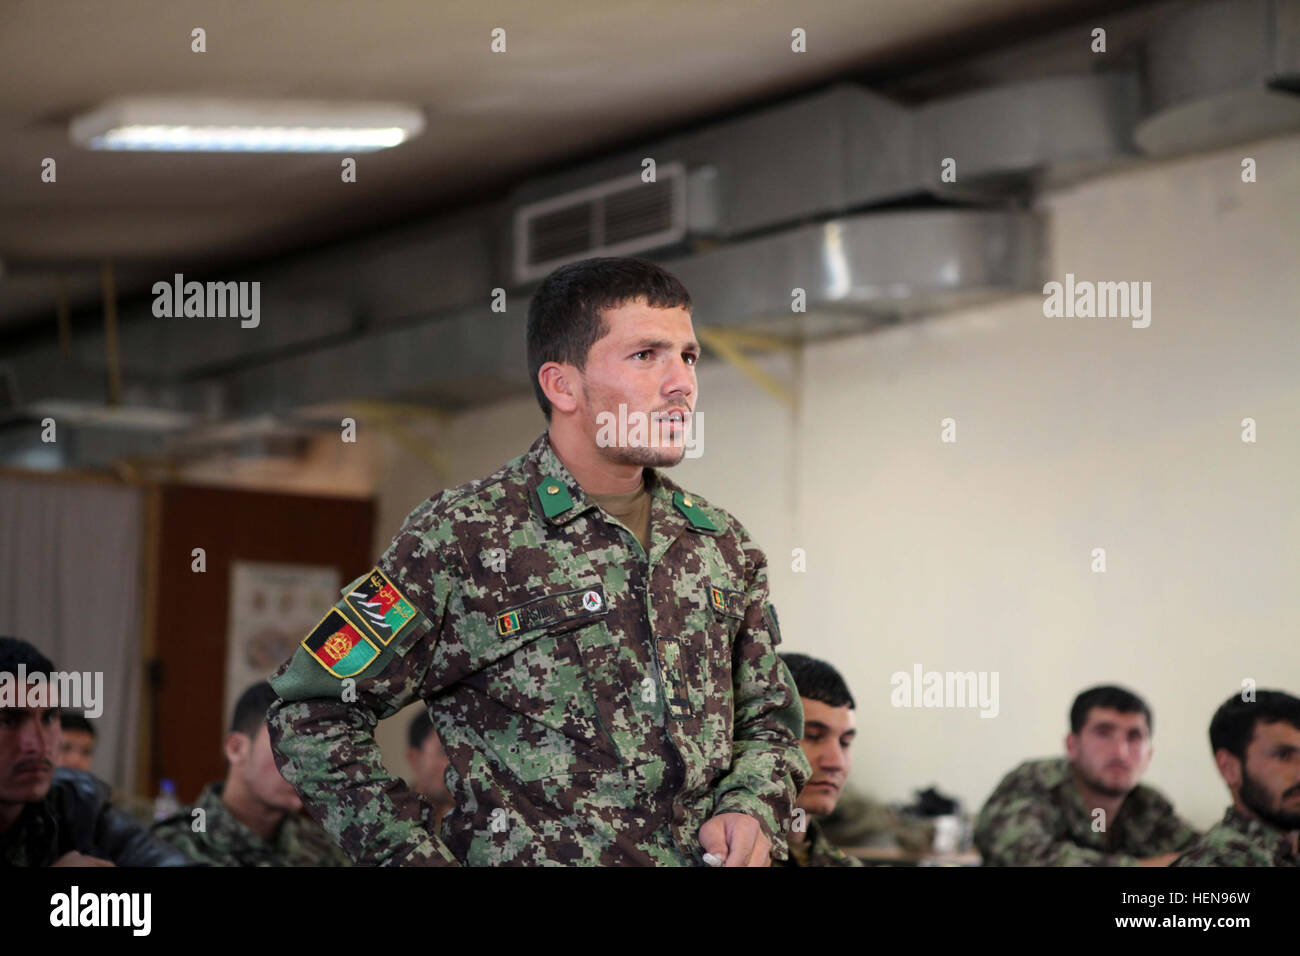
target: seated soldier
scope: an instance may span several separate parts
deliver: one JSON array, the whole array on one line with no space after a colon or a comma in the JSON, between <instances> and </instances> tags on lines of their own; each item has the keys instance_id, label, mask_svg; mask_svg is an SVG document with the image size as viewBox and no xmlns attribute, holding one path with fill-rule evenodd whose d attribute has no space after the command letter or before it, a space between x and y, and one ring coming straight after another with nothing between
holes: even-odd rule
<instances>
[{"instance_id":1,"label":"seated soldier","mask_svg":"<svg viewBox=\"0 0 1300 956\"><path fill-rule=\"evenodd\" d=\"M829 664L802 654L784 653L779 655L789 668L802 702L804 714L804 731L800 746L812 769L812 775L799 794L796 804L796 821L788 833L789 859L771 864L775 866L863 866L862 862L847 855L831 844L822 831L817 818L831 813L845 785L851 764L850 747L855 735L854 701L841 675Z\"/></svg>"},{"instance_id":2,"label":"seated soldier","mask_svg":"<svg viewBox=\"0 0 1300 956\"><path fill-rule=\"evenodd\" d=\"M1117 686L1099 686L1078 695L1070 711L1071 731L1065 739L1067 756L1027 761L1005 776L982 809L973 836L986 866L1166 866L1198 836L1195 831L1175 815L1172 804L1154 789L1138 782L1152 758L1152 717L1148 706L1136 695Z\"/></svg>"},{"instance_id":3,"label":"seated soldier","mask_svg":"<svg viewBox=\"0 0 1300 956\"><path fill-rule=\"evenodd\" d=\"M1209 735L1217 767L1232 794L1233 804L1222 819L1175 861L1174 866L1297 866L1300 835L1300 698L1278 691L1259 690L1249 702L1236 694L1220 707L1211 721Z\"/></svg>"},{"instance_id":4,"label":"seated soldier","mask_svg":"<svg viewBox=\"0 0 1300 956\"><path fill-rule=\"evenodd\" d=\"M454 800L445 783L445 774L449 764L449 759L433 726L427 710L423 709L411 721L408 727L408 745L407 756L413 772L412 788L428 799L433 809L431 828L433 832L438 832L443 816L452 808Z\"/></svg>"},{"instance_id":5,"label":"seated soldier","mask_svg":"<svg viewBox=\"0 0 1300 956\"><path fill-rule=\"evenodd\" d=\"M85 771L55 766L61 735L57 685L50 677L54 670L53 663L31 644L11 637L0 637L0 678L9 688L0 697L0 866L187 866L186 857L152 839L147 831L112 805L109 786ZM21 672L28 678L19 696L18 680ZM40 683L30 680L32 674L46 675Z\"/></svg>"},{"instance_id":6,"label":"seated soldier","mask_svg":"<svg viewBox=\"0 0 1300 956\"><path fill-rule=\"evenodd\" d=\"M60 714L61 731L61 743L57 760L58 766L90 772L92 768L96 741L96 732L92 724L84 715L66 711Z\"/></svg>"},{"instance_id":7,"label":"seated soldier","mask_svg":"<svg viewBox=\"0 0 1300 956\"><path fill-rule=\"evenodd\" d=\"M327 834L301 813L302 804L291 785L278 773L270 746L266 712L277 695L265 680L248 688L237 701L223 746L228 763L225 781L207 784L197 803L155 823L154 834L196 861L217 866L345 866L351 863Z\"/></svg>"}]
</instances>

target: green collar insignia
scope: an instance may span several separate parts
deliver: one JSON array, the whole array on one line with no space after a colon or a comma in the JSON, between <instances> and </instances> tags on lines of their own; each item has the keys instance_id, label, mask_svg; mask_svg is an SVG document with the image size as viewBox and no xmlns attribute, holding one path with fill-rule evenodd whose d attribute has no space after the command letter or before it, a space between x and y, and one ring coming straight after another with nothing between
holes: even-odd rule
<instances>
[{"instance_id":1,"label":"green collar insignia","mask_svg":"<svg viewBox=\"0 0 1300 956\"><path fill-rule=\"evenodd\" d=\"M553 518L569 510L575 506L568 488L560 481L554 478L546 477L536 486L535 491L544 513L547 518Z\"/></svg>"},{"instance_id":2,"label":"green collar insignia","mask_svg":"<svg viewBox=\"0 0 1300 956\"><path fill-rule=\"evenodd\" d=\"M678 490L673 495L673 503L686 518L694 529L699 530L717 532L717 528L707 515L699 506L692 497Z\"/></svg>"}]
</instances>

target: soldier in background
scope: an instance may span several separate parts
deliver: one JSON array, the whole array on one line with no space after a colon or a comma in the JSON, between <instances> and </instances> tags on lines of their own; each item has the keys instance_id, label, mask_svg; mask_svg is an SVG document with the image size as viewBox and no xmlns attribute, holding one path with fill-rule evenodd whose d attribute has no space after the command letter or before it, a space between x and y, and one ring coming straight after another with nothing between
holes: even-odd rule
<instances>
[{"instance_id":1,"label":"soldier in background","mask_svg":"<svg viewBox=\"0 0 1300 956\"><path fill-rule=\"evenodd\" d=\"M218 866L349 866L348 858L326 833L301 814L302 804L293 789L280 775L271 752L265 714L276 696L269 683L261 682L250 687L238 698L223 746L229 767L224 781L206 785L197 803L155 823L153 834L197 862Z\"/></svg>"},{"instance_id":2,"label":"soldier in background","mask_svg":"<svg viewBox=\"0 0 1300 956\"><path fill-rule=\"evenodd\" d=\"M408 727L408 742L407 757L413 771L412 788L427 798L434 808L433 831L437 832L445 815L454 802L445 782L445 776L449 760L427 712L423 710L412 719Z\"/></svg>"},{"instance_id":3,"label":"soldier in background","mask_svg":"<svg viewBox=\"0 0 1300 956\"><path fill-rule=\"evenodd\" d=\"M1240 694L1229 698L1214 715L1208 732L1217 767L1234 800L1223 818L1174 862L1174 866L1299 866L1298 847L1300 840L1300 699L1280 691L1259 690L1252 700L1243 700Z\"/></svg>"},{"instance_id":4,"label":"soldier in background","mask_svg":"<svg viewBox=\"0 0 1300 956\"><path fill-rule=\"evenodd\" d=\"M528 307L528 365L548 427L527 452L486 477L440 493L416 508L374 570L357 579L271 680L281 699L269 714L277 760L307 806L357 862L391 865L527 864L765 866L786 854L785 829L809 767L800 750L802 708L776 651L780 633L768 595L766 557L734 516L677 486L656 469L681 462L696 397L696 342L687 290L662 268L640 259L601 258L564 265L541 282ZM448 779L455 804L435 834L426 801L386 772L373 733L374 723L424 699L451 763Z\"/></svg>"},{"instance_id":5,"label":"soldier in background","mask_svg":"<svg viewBox=\"0 0 1300 956\"><path fill-rule=\"evenodd\" d=\"M842 676L828 663L802 654L788 653L780 655L793 676L804 712L804 730L801 747L813 773L798 795L797 808L802 811L802 827L792 826L789 835L789 859L782 865L802 867L863 866L862 862L837 849L823 833L818 819L832 813L846 783L851 764L850 747L856 734L854 713L855 703Z\"/></svg>"},{"instance_id":6,"label":"soldier in background","mask_svg":"<svg viewBox=\"0 0 1300 956\"><path fill-rule=\"evenodd\" d=\"M1071 732L1066 737L1067 756L1025 762L1002 779L977 819L974 838L986 866L1166 866L1197 837L1196 832L1175 814L1172 804L1156 790L1138 782L1152 760L1152 717L1148 706L1134 693L1115 686L1097 686L1078 695L1070 711Z\"/></svg>"},{"instance_id":7,"label":"soldier in background","mask_svg":"<svg viewBox=\"0 0 1300 956\"><path fill-rule=\"evenodd\" d=\"M92 768L96 743L96 732L90 721L83 715L65 711L60 716L60 720L62 732L59 753L57 759L58 766L89 772Z\"/></svg>"}]
</instances>

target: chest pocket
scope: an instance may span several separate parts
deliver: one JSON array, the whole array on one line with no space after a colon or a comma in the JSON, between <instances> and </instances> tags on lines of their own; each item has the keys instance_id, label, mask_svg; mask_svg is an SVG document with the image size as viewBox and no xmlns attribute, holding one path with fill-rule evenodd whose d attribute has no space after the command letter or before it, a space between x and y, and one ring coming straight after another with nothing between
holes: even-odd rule
<instances>
[{"instance_id":1,"label":"chest pocket","mask_svg":"<svg viewBox=\"0 0 1300 956\"><path fill-rule=\"evenodd\" d=\"M593 679L584 660L584 647L609 640L605 620L608 609L603 588L599 583L552 594L496 612L496 634L505 654L480 673L481 689L492 703L480 725L485 744L517 779L528 782L563 774L609 770L619 765L616 746L602 721L593 692Z\"/></svg>"}]
</instances>

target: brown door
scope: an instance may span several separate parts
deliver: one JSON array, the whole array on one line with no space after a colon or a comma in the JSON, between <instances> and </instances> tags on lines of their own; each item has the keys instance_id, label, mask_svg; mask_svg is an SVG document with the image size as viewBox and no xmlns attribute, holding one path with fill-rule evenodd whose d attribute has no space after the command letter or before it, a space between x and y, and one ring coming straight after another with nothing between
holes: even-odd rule
<instances>
[{"instance_id":1,"label":"brown door","mask_svg":"<svg viewBox=\"0 0 1300 956\"><path fill-rule=\"evenodd\" d=\"M181 802L193 801L205 783L225 777L225 762L222 753L228 625L232 563L238 561L273 562L334 567L341 587L371 568L374 501L265 493L181 485L161 487L151 570L155 653L149 671L152 688L148 796L157 792L161 778L173 779ZM199 574L193 570L193 549L203 547L206 570Z\"/></svg>"}]
</instances>

